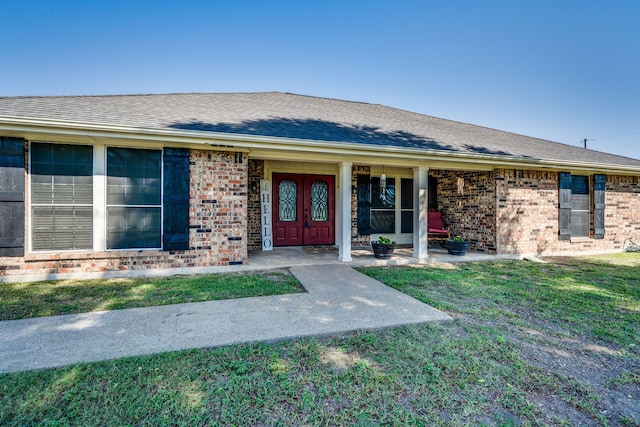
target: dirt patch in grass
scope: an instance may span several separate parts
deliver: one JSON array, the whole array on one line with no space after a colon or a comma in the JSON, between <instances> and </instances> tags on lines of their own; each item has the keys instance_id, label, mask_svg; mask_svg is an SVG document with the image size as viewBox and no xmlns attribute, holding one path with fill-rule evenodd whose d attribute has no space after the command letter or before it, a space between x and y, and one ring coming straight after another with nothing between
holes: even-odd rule
<instances>
[{"instance_id":1,"label":"dirt patch in grass","mask_svg":"<svg viewBox=\"0 0 640 427\"><path fill-rule=\"evenodd\" d=\"M589 392L593 397L593 401L586 405L577 400L568 403L553 395L539 395L533 397L547 410L570 421L570 425L625 425L636 426L640 425L640 390L639 383L625 382L624 379L640 371L640 360L635 353L635 346L625 348L613 342L595 340L587 334L563 334L562 326L552 319L541 319L533 310L527 311L520 308L519 313L532 327L512 327L507 321L501 326L510 330L509 339L519 345L523 359L551 375L559 376L585 386L584 390L575 390L577 395ZM592 406L591 417L600 418L596 424L593 419L586 418L583 406Z\"/></svg>"},{"instance_id":2,"label":"dirt patch in grass","mask_svg":"<svg viewBox=\"0 0 640 427\"><path fill-rule=\"evenodd\" d=\"M638 361L621 355L610 354L610 349L604 348L585 339L579 339L574 342L559 341L551 337L545 337L534 342L519 341L524 359L546 371L574 380L578 383L587 385L597 400L594 404L595 414L620 424L624 418L633 415L640 421L640 387L636 384L624 384L619 381L625 374L639 369ZM567 407L565 414L571 421L578 421L574 416L568 415L580 413L575 408ZM579 425L583 423L577 422L573 425Z\"/></svg>"}]
</instances>

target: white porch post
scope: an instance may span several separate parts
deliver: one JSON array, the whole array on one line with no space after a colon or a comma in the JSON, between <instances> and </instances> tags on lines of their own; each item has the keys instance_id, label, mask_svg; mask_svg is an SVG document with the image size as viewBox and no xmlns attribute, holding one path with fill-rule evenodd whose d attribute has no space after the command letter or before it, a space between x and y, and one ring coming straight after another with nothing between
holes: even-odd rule
<instances>
[{"instance_id":1,"label":"white porch post","mask_svg":"<svg viewBox=\"0 0 640 427\"><path fill-rule=\"evenodd\" d=\"M428 258L428 236L427 232L428 228L427 220L428 216L428 167L420 167L414 168L414 198L413 257L419 259L424 259Z\"/></svg>"},{"instance_id":2,"label":"white porch post","mask_svg":"<svg viewBox=\"0 0 640 427\"><path fill-rule=\"evenodd\" d=\"M106 150L105 145L96 143L93 147L94 154L93 157L93 165L94 169L93 176L93 250L98 252L106 250L106 193L106 172L105 168Z\"/></svg>"},{"instance_id":3,"label":"white porch post","mask_svg":"<svg viewBox=\"0 0 640 427\"><path fill-rule=\"evenodd\" d=\"M342 262L348 262L352 261L351 252L351 186L352 166L352 162L342 162L339 168L339 192L337 213L339 252L338 260Z\"/></svg>"}]
</instances>

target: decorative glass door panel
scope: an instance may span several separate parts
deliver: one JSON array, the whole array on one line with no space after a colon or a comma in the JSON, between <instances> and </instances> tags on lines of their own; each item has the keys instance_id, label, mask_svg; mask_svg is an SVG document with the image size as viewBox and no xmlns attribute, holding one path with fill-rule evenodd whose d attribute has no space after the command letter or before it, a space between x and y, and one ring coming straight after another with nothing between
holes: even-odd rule
<instances>
[{"instance_id":1,"label":"decorative glass door panel","mask_svg":"<svg viewBox=\"0 0 640 427\"><path fill-rule=\"evenodd\" d=\"M285 222L294 222L297 218L297 188L298 186L296 182L292 180L284 180L279 183L279 220Z\"/></svg>"},{"instance_id":2,"label":"decorative glass door panel","mask_svg":"<svg viewBox=\"0 0 640 427\"><path fill-rule=\"evenodd\" d=\"M278 208L273 210L274 242L275 246L308 245L319 245L334 244L334 176L288 174L273 174L274 204Z\"/></svg>"},{"instance_id":3,"label":"decorative glass door panel","mask_svg":"<svg viewBox=\"0 0 640 427\"><path fill-rule=\"evenodd\" d=\"M329 217L328 211L329 199L329 192L327 183L323 181L314 181L311 186L311 219L314 221L327 221Z\"/></svg>"}]
</instances>

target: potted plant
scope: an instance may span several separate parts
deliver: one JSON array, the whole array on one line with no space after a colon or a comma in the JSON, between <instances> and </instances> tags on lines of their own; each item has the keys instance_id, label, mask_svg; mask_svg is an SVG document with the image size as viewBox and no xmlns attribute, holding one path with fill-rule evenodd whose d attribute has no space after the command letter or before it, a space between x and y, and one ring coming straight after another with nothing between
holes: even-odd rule
<instances>
[{"instance_id":1,"label":"potted plant","mask_svg":"<svg viewBox=\"0 0 640 427\"><path fill-rule=\"evenodd\" d=\"M374 253L374 257L384 259L390 259L393 254L396 244L390 240L390 239L383 235L380 235L377 241L371 243Z\"/></svg>"},{"instance_id":2,"label":"potted plant","mask_svg":"<svg viewBox=\"0 0 640 427\"><path fill-rule=\"evenodd\" d=\"M461 256L465 255L467 250L469 246L469 242L465 240L459 235L447 239L446 243L447 249L449 254Z\"/></svg>"}]
</instances>

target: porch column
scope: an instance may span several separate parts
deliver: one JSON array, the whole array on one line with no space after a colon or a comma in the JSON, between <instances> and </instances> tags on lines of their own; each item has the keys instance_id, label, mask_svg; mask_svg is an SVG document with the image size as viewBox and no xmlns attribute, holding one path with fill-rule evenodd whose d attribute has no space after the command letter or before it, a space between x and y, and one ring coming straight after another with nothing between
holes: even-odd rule
<instances>
[{"instance_id":1,"label":"porch column","mask_svg":"<svg viewBox=\"0 0 640 427\"><path fill-rule=\"evenodd\" d=\"M414 176L414 212L413 235L413 257L419 259L428 259L428 236L427 232L428 228L427 220L428 216L428 167L422 167L413 168Z\"/></svg>"},{"instance_id":2,"label":"porch column","mask_svg":"<svg viewBox=\"0 0 640 427\"><path fill-rule=\"evenodd\" d=\"M342 262L348 262L352 261L351 252L351 186L352 166L352 162L342 162L339 167L338 210L338 229L339 255L338 260Z\"/></svg>"},{"instance_id":3,"label":"porch column","mask_svg":"<svg viewBox=\"0 0 640 427\"><path fill-rule=\"evenodd\" d=\"M98 252L106 250L106 183L106 149L105 145L96 143L93 147L93 188L98 190L93 192L93 250Z\"/></svg>"}]
</instances>

